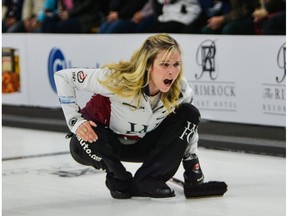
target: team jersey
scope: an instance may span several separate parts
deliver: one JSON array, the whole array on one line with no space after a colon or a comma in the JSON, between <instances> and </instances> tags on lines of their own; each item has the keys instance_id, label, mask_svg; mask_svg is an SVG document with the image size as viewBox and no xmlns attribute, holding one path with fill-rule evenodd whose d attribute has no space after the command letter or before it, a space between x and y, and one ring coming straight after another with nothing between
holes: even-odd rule
<instances>
[{"instance_id":1,"label":"team jersey","mask_svg":"<svg viewBox=\"0 0 288 216\"><path fill-rule=\"evenodd\" d=\"M89 69L79 68L74 69L66 69L56 72L54 76L57 88L58 97L69 129L74 133L81 123L87 120L91 120L98 124L102 124L108 127L117 134L130 137L142 137L148 132L154 129L164 120L168 113L161 100L152 109L149 100L149 95L143 91L140 101L140 105L138 108L134 98L123 98L116 95L109 90L100 83L99 80L104 80L112 72L107 68ZM187 81L183 78L181 81L181 96L178 103L192 103L193 95L192 90L189 86ZM76 90L93 92L93 95L84 108L80 108L76 101Z\"/></svg>"}]
</instances>

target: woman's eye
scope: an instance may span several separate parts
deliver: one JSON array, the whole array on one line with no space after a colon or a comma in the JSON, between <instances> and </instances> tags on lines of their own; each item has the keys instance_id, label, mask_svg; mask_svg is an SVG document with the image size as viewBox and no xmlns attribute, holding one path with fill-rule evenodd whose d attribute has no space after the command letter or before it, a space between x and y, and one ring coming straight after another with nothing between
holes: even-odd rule
<instances>
[{"instance_id":1,"label":"woman's eye","mask_svg":"<svg viewBox=\"0 0 288 216\"><path fill-rule=\"evenodd\" d=\"M161 63L161 66L165 67L169 67L171 65L167 63Z\"/></svg>"},{"instance_id":2,"label":"woman's eye","mask_svg":"<svg viewBox=\"0 0 288 216\"><path fill-rule=\"evenodd\" d=\"M163 67L168 68L172 65L169 63L161 63L160 65ZM178 61L176 64L175 62L172 66L176 68L180 66L180 64Z\"/></svg>"}]
</instances>

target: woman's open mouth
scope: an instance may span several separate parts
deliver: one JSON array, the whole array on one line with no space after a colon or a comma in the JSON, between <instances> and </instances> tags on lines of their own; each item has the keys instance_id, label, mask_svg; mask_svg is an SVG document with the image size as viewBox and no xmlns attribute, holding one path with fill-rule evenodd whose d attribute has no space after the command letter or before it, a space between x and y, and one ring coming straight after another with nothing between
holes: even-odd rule
<instances>
[{"instance_id":1,"label":"woman's open mouth","mask_svg":"<svg viewBox=\"0 0 288 216\"><path fill-rule=\"evenodd\" d=\"M166 79L162 82L164 82L165 86L169 87L169 85L170 87L173 82L173 79Z\"/></svg>"}]
</instances>

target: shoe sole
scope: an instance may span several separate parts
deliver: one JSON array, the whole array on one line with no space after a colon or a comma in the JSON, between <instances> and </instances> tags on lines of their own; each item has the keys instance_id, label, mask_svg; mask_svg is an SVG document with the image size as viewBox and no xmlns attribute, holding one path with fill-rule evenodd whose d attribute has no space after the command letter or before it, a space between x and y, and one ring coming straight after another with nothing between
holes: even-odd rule
<instances>
[{"instance_id":1,"label":"shoe sole","mask_svg":"<svg viewBox=\"0 0 288 216\"><path fill-rule=\"evenodd\" d=\"M113 191L110 192L111 196L115 199L128 199L132 198L132 195L130 194L124 194L122 193L120 194L116 192L111 192Z\"/></svg>"},{"instance_id":2,"label":"shoe sole","mask_svg":"<svg viewBox=\"0 0 288 216\"><path fill-rule=\"evenodd\" d=\"M168 198L175 197L175 193L164 195L155 195L147 193L137 193L139 194L134 194L131 196L136 197L141 197L145 198L143 197L148 198L146 197L151 198L158 198L156 199L164 198Z\"/></svg>"}]
</instances>

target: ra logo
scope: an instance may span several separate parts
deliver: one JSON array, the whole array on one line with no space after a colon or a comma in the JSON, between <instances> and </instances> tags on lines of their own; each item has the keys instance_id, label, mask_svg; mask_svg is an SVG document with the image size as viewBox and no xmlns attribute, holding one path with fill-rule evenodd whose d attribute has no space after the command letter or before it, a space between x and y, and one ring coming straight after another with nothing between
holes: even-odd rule
<instances>
[{"instance_id":1,"label":"ra logo","mask_svg":"<svg viewBox=\"0 0 288 216\"><path fill-rule=\"evenodd\" d=\"M276 78L276 82L279 83L280 83L285 79L286 75L286 43L284 43L280 48L278 52L277 59L277 63L279 68L282 69L283 69L283 74L281 78L277 76Z\"/></svg>"},{"instance_id":2,"label":"ra logo","mask_svg":"<svg viewBox=\"0 0 288 216\"><path fill-rule=\"evenodd\" d=\"M195 74L195 78L198 79L200 79L203 75L205 73L209 73L211 80L215 80L217 77L217 75L215 69L215 61L216 49L215 42L211 40L206 40L200 44L197 50L196 57L196 59L197 65L201 66L202 70L200 76L199 74Z\"/></svg>"}]
</instances>

